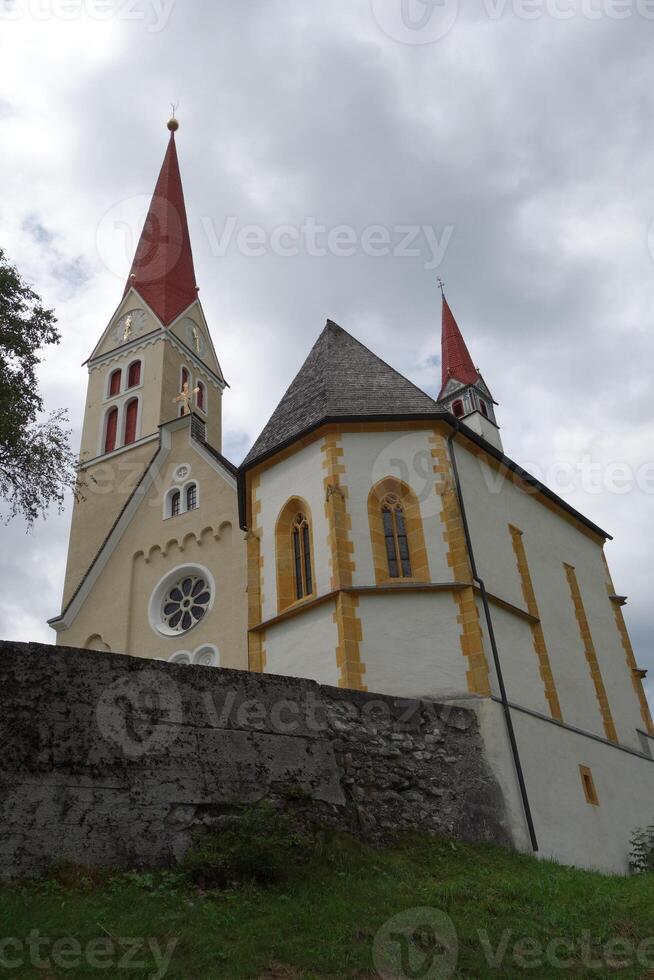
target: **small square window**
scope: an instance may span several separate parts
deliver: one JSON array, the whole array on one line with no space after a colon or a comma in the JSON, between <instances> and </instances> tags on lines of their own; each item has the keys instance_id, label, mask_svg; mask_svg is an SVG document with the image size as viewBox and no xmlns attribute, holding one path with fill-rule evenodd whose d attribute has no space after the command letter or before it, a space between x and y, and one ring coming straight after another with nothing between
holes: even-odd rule
<instances>
[{"instance_id":1,"label":"small square window","mask_svg":"<svg viewBox=\"0 0 654 980\"><path fill-rule=\"evenodd\" d=\"M579 768L586 801L590 804L595 806L599 806L599 800L592 773L590 769L586 766L580 765Z\"/></svg>"}]
</instances>

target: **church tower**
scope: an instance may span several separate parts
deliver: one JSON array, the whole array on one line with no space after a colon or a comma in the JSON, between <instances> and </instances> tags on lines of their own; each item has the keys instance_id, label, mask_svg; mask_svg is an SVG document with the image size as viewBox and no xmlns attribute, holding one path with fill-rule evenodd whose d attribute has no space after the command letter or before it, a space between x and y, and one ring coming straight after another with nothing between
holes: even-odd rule
<instances>
[{"instance_id":1,"label":"church tower","mask_svg":"<svg viewBox=\"0 0 654 980\"><path fill-rule=\"evenodd\" d=\"M74 507L63 601L69 600L155 452L160 426L178 415L191 412L200 434L215 450L221 450L221 401L225 383L199 299L175 139L178 123L174 118L167 124L171 137L120 303L87 362L89 377L80 455L81 498Z\"/></svg>"},{"instance_id":2,"label":"church tower","mask_svg":"<svg viewBox=\"0 0 654 980\"><path fill-rule=\"evenodd\" d=\"M462 419L468 427L472 429L501 451L503 450L500 434L494 411L495 402L479 370L474 364L460 330L443 293L442 300L442 384L437 401L444 408L456 417Z\"/></svg>"}]
</instances>

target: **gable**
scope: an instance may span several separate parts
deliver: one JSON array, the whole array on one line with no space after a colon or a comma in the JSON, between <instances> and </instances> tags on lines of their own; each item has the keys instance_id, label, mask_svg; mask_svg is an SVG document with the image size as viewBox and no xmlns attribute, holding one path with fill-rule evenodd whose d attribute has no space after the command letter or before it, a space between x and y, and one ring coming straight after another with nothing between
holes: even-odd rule
<instances>
[{"instance_id":1,"label":"gable","mask_svg":"<svg viewBox=\"0 0 654 980\"><path fill-rule=\"evenodd\" d=\"M161 323L135 290L130 289L121 302L113 315L88 360L92 361L99 357L113 353L121 353L123 349L127 350L136 341L163 329ZM128 326L127 319L132 314L132 321Z\"/></svg>"},{"instance_id":2,"label":"gable","mask_svg":"<svg viewBox=\"0 0 654 980\"><path fill-rule=\"evenodd\" d=\"M222 380L224 380L222 372L204 313L199 301L196 301L179 317L168 328L170 334L174 335L194 356Z\"/></svg>"}]
</instances>

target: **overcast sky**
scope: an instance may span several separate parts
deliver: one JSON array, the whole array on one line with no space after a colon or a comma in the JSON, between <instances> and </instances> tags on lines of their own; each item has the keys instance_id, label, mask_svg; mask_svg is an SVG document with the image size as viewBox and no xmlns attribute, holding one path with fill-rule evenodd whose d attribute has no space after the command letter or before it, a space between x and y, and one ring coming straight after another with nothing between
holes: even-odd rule
<instances>
[{"instance_id":1,"label":"overcast sky","mask_svg":"<svg viewBox=\"0 0 654 980\"><path fill-rule=\"evenodd\" d=\"M85 395L87 357L116 307L166 144L169 103L178 102L178 145L201 298L230 388L224 397L225 453L238 463L264 424L329 315L434 396L438 389L440 313L436 277L442 275L453 311L498 402L505 450L616 538L606 549L618 590L630 596L626 613L640 664L654 669L651 555L654 543L654 400L651 389L654 354L654 139L654 3L647 0L531 0L480 0L459 6L451 0L219 0L0 0L0 244L58 316L63 342L48 355L40 374L47 408L68 407L77 447ZM53 641L45 620L59 611L70 515L52 515L28 536L17 522L2 530L0 633L11 638Z\"/></svg>"}]
</instances>

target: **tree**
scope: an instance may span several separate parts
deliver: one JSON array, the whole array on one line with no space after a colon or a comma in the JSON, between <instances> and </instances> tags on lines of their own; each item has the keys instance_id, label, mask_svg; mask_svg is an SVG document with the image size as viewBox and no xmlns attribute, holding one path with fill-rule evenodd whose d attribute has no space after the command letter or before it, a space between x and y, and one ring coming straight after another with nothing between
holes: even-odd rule
<instances>
[{"instance_id":1,"label":"tree","mask_svg":"<svg viewBox=\"0 0 654 980\"><path fill-rule=\"evenodd\" d=\"M43 401L38 389L36 369L41 360L39 353L42 347L59 343L60 335L55 326L56 319L52 310L45 309L39 296L24 282L19 273L6 259L4 250L0 249L0 496L8 505L7 521L21 515L30 528L38 516L43 516L52 503L62 512L67 490L74 490L76 479L76 460L69 444L70 430L65 427L68 420L66 411L60 409L42 419Z\"/></svg>"}]
</instances>

